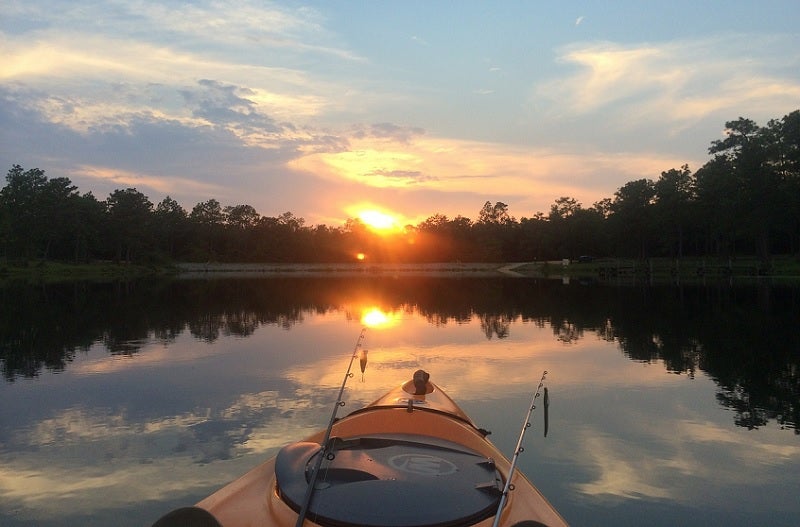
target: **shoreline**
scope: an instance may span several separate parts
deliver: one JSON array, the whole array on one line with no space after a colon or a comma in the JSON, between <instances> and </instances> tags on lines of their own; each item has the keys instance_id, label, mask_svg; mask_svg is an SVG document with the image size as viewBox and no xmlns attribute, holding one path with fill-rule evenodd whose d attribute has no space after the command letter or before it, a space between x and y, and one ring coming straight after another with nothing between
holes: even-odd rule
<instances>
[{"instance_id":1,"label":"shoreline","mask_svg":"<svg viewBox=\"0 0 800 527\"><path fill-rule=\"evenodd\" d=\"M255 277L260 276L359 276L363 275L386 276L441 276L445 275L458 276L496 276L500 275L513 276L531 276L515 271L520 267L532 265L531 261L520 263L432 263L398 264L333 263L325 264L283 264L213 263L180 263L175 265L180 278L197 278L215 276Z\"/></svg>"},{"instance_id":2,"label":"shoreline","mask_svg":"<svg viewBox=\"0 0 800 527\"><path fill-rule=\"evenodd\" d=\"M752 258L726 261L692 258L681 260L655 259L644 262L626 259L599 259L587 263L566 260L523 262L368 263L362 262L334 263L223 263L219 262L156 264L147 265L116 263L104 261L76 264L57 262L32 262L21 264L0 263L0 285L17 282L42 283L80 281L125 281L163 277L184 279L293 277L348 277L367 276L392 278L403 277L505 277L591 280L606 283L657 282L692 282L709 280L800 280L800 262L794 257L784 257L776 260L768 273L760 272Z\"/></svg>"}]
</instances>

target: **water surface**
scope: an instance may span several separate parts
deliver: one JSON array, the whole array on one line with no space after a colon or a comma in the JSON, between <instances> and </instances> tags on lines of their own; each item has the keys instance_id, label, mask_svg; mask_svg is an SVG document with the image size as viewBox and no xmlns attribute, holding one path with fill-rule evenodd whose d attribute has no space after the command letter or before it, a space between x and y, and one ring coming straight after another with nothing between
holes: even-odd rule
<instances>
[{"instance_id":1,"label":"water surface","mask_svg":"<svg viewBox=\"0 0 800 527\"><path fill-rule=\"evenodd\" d=\"M2 315L0 363L0 525L147 525L171 508L194 503L276 452L278 448L325 425L367 312L385 317L381 326L367 329L368 366L347 382L345 412L361 407L424 367L505 452L511 454L532 394L544 370L551 401L549 435L544 439L541 409L536 410L519 466L573 525L796 525L799 514L800 437L797 432L800 288L766 283L618 287L531 279L404 277L362 277L335 278L292 277L10 287L0 290Z\"/></svg>"}]
</instances>

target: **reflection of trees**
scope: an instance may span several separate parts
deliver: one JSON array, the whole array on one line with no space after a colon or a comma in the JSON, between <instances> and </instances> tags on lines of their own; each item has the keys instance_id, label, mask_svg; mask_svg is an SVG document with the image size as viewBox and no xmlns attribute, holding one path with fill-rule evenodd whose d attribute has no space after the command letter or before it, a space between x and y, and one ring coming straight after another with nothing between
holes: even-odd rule
<instances>
[{"instance_id":1,"label":"reflection of trees","mask_svg":"<svg viewBox=\"0 0 800 527\"><path fill-rule=\"evenodd\" d=\"M301 322L306 314L343 310L355 317L359 306L368 303L393 311L414 312L436 326L478 319L486 339L508 337L515 320L550 327L557 342L574 343L589 333L617 343L624 354L634 361L661 361L668 371L692 376L699 370L711 376L720 387L719 402L735 411L737 425L756 428L772 421L797 431L800 395L799 364L800 334L796 330L800 301L799 288L771 286L747 287L714 286L678 287L602 287L564 286L560 282L534 279L407 277L393 279L365 276L355 277L244 279L57 285L0 288L0 369L8 382L19 376L32 377L42 370L64 370L77 354L100 342L113 354L136 354L143 344L156 340L170 342L185 332L209 343L223 336L248 336L264 324L288 329Z\"/></svg>"},{"instance_id":2,"label":"reflection of trees","mask_svg":"<svg viewBox=\"0 0 800 527\"><path fill-rule=\"evenodd\" d=\"M513 321L508 315L499 315L479 314L480 326L484 333L487 339L491 340L495 336L499 339L506 338L510 333L510 326Z\"/></svg>"},{"instance_id":3,"label":"reflection of trees","mask_svg":"<svg viewBox=\"0 0 800 527\"><path fill-rule=\"evenodd\" d=\"M800 378L798 374L800 335L797 331L797 314L800 310L800 296L796 287L783 287L760 284L750 287L713 286L690 288L652 288L619 292L620 301L629 301L631 306L620 305L619 301L610 307L613 334L623 352L632 359L644 361L661 360L669 371L694 375L699 369L712 377L720 387L719 402L734 411L736 425L755 429L773 420L782 427L793 428L797 434L800 409Z\"/></svg>"},{"instance_id":4,"label":"reflection of trees","mask_svg":"<svg viewBox=\"0 0 800 527\"><path fill-rule=\"evenodd\" d=\"M559 320L552 320L551 325L553 333L559 341L568 344L578 341L583 335L583 330L575 324L565 319Z\"/></svg>"}]
</instances>

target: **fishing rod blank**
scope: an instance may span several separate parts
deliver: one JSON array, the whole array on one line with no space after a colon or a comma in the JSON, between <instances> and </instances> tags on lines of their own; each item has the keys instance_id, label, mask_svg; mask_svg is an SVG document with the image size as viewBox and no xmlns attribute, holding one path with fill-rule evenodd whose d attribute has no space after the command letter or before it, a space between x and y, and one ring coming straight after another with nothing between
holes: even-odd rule
<instances>
[{"instance_id":1,"label":"fishing rod blank","mask_svg":"<svg viewBox=\"0 0 800 527\"><path fill-rule=\"evenodd\" d=\"M333 408L329 423L326 429L318 456L310 474L308 484L301 509L298 515L295 527L302 527L310 505L317 478L323 459L331 455L329 452L329 445L333 424L335 423L338 409L345 404L342 398L345 387L348 379L352 377L351 369L355 358L359 355L359 351L367 329L365 326L361 331L356 343L346 372L341 385L336 402Z\"/></svg>"},{"instance_id":2,"label":"fishing rod blank","mask_svg":"<svg viewBox=\"0 0 800 527\"><path fill-rule=\"evenodd\" d=\"M530 406L526 414L519 436L512 459L511 464L498 507L492 527L498 527L503 509L504 509L508 496L509 491L513 489L512 478L514 474L519 456L524 450L522 445L526 431L532 426L530 421L533 410L537 407L535 405L536 399L540 397L540 390L542 389L545 378L548 372L544 370L536 391L531 400Z\"/></svg>"}]
</instances>

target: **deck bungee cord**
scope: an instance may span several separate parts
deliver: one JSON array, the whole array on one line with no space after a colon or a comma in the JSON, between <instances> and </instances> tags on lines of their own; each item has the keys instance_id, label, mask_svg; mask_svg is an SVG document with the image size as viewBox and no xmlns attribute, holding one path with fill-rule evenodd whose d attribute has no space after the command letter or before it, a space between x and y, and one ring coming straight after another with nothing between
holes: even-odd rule
<instances>
[{"instance_id":1,"label":"deck bungee cord","mask_svg":"<svg viewBox=\"0 0 800 527\"><path fill-rule=\"evenodd\" d=\"M512 478L515 472L519 456L524 450L523 443L526 430L531 427L531 416L536 407L536 400L540 397L546 376L549 373L544 369L537 388L531 400L530 405L525 416L516 445L509 470L494 520L492 527L498 527L502 513L507 501L509 492L513 490ZM544 400L545 404L545 437L548 429L548 417L549 397L545 386L544 391L545 396Z\"/></svg>"},{"instance_id":2,"label":"deck bungee cord","mask_svg":"<svg viewBox=\"0 0 800 527\"><path fill-rule=\"evenodd\" d=\"M318 474L324 459L331 459L332 454L330 446L330 440L333 426L335 422L339 408L345 405L343 399L343 395L348 379L353 378L352 368L355 358L359 357L361 366L362 378L366 367L366 350L359 354L367 329L365 326L361 331L355 345L335 403L332 411L331 416L322 441L320 445L321 449L310 474L308 484L301 508L298 515L295 527L302 527L312 500Z\"/></svg>"}]
</instances>

